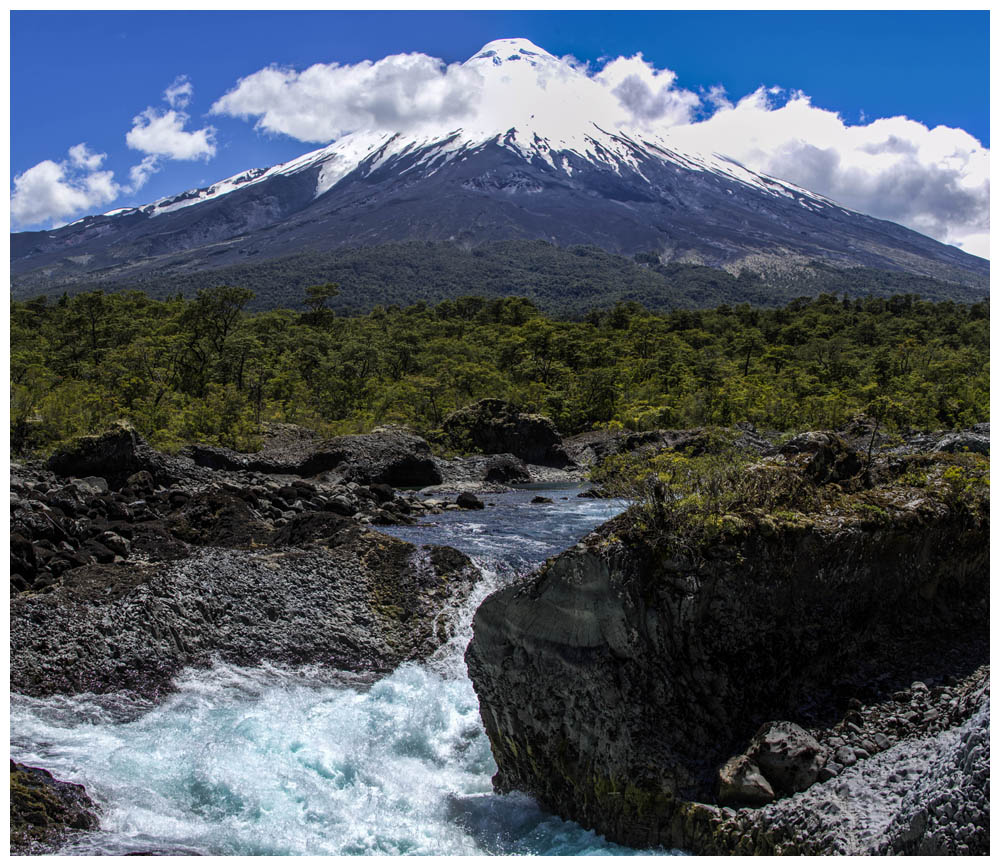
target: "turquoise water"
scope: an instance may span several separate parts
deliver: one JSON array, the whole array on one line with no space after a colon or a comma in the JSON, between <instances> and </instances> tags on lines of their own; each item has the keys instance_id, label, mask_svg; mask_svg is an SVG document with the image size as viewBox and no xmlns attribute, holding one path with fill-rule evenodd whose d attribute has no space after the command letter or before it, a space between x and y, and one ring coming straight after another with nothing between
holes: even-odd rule
<instances>
[{"instance_id":1,"label":"turquoise water","mask_svg":"<svg viewBox=\"0 0 1000 866\"><path fill-rule=\"evenodd\" d=\"M453 640L425 663L405 665L374 684L311 669L241 668L219 663L209 669L185 672L169 700L152 707L123 695L62 697L40 700L14 696L11 703L12 757L48 768L58 777L84 783L102 809L102 830L77 836L63 854L113 854L140 851L226 855L327 854L629 854L637 852L608 843L598 835L544 812L527 795L494 795L490 781L495 768L463 659L474 609L488 593L563 548L621 509L622 503L574 498L576 490L521 491L483 499L496 505L479 512L447 512L424 526L391 528L392 533L419 543L450 543L475 557L489 576L463 613L463 626ZM540 492L555 499L555 505L529 505L530 498Z\"/></svg>"}]
</instances>

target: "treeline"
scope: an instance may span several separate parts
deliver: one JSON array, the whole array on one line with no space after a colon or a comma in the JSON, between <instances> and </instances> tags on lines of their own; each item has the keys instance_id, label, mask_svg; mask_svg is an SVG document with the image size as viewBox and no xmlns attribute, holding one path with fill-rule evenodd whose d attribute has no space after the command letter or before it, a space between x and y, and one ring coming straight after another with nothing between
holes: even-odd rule
<instances>
[{"instance_id":1,"label":"treeline","mask_svg":"<svg viewBox=\"0 0 1000 866\"><path fill-rule=\"evenodd\" d=\"M901 272L866 268L839 268L818 260L782 272L759 273L745 268L737 275L718 268L679 262L662 263L655 253L640 253L631 258L590 246L561 247L541 240L493 241L469 248L451 242L408 242L326 251L311 250L260 262L255 255L219 268L210 263L194 269L188 261L173 268L161 261L147 271L114 278L105 272L95 284L82 283L69 291L139 289L160 300L179 292L190 298L207 285L241 285L256 293L247 309L260 310L296 306L307 286L332 281L342 285L341 294L330 303L336 311L351 315L367 313L377 306L406 305L421 301L431 304L472 295L499 299L513 295L528 297L544 312L557 318L579 319L595 308L611 309L616 303L634 301L655 312L714 307L722 303L778 306L802 296L825 293L858 297L915 294L930 300L953 300L972 304L988 296L986 277L978 288ZM32 298L49 284L48 268L14 277L15 298Z\"/></svg>"},{"instance_id":2,"label":"treeline","mask_svg":"<svg viewBox=\"0 0 1000 866\"><path fill-rule=\"evenodd\" d=\"M324 283L307 289L299 309L248 313L253 292L232 286L200 291L192 301L179 296L157 301L140 292L89 292L52 301L11 302L11 437L14 450L44 448L124 417L160 448L199 440L252 448L262 422L279 420L307 425L327 434L363 431L388 422L434 431L450 411L483 397L500 397L551 417L565 435L603 426L640 430L752 422L763 428L787 430L840 426L858 412L876 413L888 428L952 428L988 420L989 304L928 303L913 295L860 299L829 295L798 299L778 309L741 305L656 314L628 301L573 322L550 319L527 299L466 297L437 304L377 307L367 315L343 316L330 309L337 288Z\"/></svg>"}]
</instances>

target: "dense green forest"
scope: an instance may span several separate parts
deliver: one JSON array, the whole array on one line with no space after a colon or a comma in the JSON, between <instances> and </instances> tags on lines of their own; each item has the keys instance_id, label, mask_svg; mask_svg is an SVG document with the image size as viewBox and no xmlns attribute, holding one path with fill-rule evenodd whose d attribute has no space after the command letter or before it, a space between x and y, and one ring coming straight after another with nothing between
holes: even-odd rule
<instances>
[{"instance_id":1,"label":"dense green forest","mask_svg":"<svg viewBox=\"0 0 1000 866\"><path fill-rule=\"evenodd\" d=\"M299 309L247 313L254 294L245 288L221 287L200 291L194 299L155 300L140 292L88 292L52 301L11 302L11 436L14 449L46 449L62 440L124 417L160 448L197 440L250 449L263 421L282 420L310 426L328 434L365 431L379 424L400 423L428 432L439 427L447 413L484 396L507 398L526 410L548 414L566 435L602 426L640 430L749 422L780 431L838 426L863 410L877 415L887 427L952 428L988 419L989 304L932 303L911 295L854 299L827 294L794 300L779 309L723 304L712 309L651 313L636 303L623 303L572 322L550 318L525 298L465 297L433 305L381 306L364 315L344 316L332 310L337 288L321 283L301 294Z\"/></svg>"},{"instance_id":2,"label":"dense green forest","mask_svg":"<svg viewBox=\"0 0 1000 866\"><path fill-rule=\"evenodd\" d=\"M69 291L139 289L160 300L179 292L190 298L207 285L240 285L256 293L247 309L264 310L297 305L307 286L330 281L339 283L343 290L330 304L336 311L352 315L370 312L374 307L423 301L432 304L471 295L499 298L515 295L528 297L545 313L560 318L581 318L594 309L611 309L616 303L634 301L653 311L715 307L721 303L779 306L801 296L825 293L856 297L916 294L928 300L952 300L972 303L985 299L989 289L956 284L907 273L867 268L839 268L821 261L795 265L784 272L759 273L745 268L737 276L719 268L675 262L663 264L654 252L625 257L591 246L560 247L542 240L510 240L485 243L471 248L448 242L408 242L329 251L304 251L294 255L261 261L252 255L241 262L206 271L198 260L157 261L155 269L145 272L82 277ZM47 283L46 268L38 273L14 277L14 296L20 300L36 296Z\"/></svg>"}]
</instances>

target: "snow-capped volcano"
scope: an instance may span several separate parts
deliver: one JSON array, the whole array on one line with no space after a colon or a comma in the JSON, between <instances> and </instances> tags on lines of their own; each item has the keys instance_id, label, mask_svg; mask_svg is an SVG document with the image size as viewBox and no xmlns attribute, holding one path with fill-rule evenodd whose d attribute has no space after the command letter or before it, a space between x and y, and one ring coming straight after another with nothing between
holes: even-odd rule
<instances>
[{"instance_id":1,"label":"snow-capped volcano","mask_svg":"<svg viewBox=\"0 0 1000 866\"><path fill-rule=\"evenodd\" d=\"M572 176L571 156L620 174L625 171L644 177L641 164L651 158L693 170L719 173L769 194L801 199L806 206L828 206L834 203L795 186L754 172L718 154L696 156L677 151L662 136L626 130L614 118L622 113L603 88L579 86L587 77L528 40L520 38L491 41L462 65L480 76L480 108L472 122L455 129L427 129L414 134L355 132L332 144L266 170L255 169L221 181L205 189L193 190L135 209L118 209L107 216L139 211L154 215L172 212L281 175L290 175L320 167L314 196L319 197L356 169L367 176L387 162L406 155L421 155L409 169L424 167L431 173L490 144L505 148L529 162L540 161L557 173Z\"/></svg>"},{"instance_id":2,"label":"snow-capped volcano","mask_svg":"<svg viewBox=\"0 0 1000 866\"><path fill-rule=\"evenodd\" d=\"M618 253L655 252L665 260L680 259L714 265L737 265L766 258L825 259L841 264L901 269L963 282L984 279L988 264L895 224L864 216L787 182L754 172L720 154L686 154L666 137L625 126L623 112L606 87L586 87L587 74L522 38L490 41L462 65L460 72L478 95L476 110L453 129L426 124L401 132L357 131L289 162L266 169L252 169L202 189L81 220L59 230L13 235L13 270L16 278L42 273L50 283L80 280L96 270L124 275L137 269L203 268L288 255L296 252L404 240L457 241L468 244L507 238L540 238L559 244L592 244Z\"/></svg>"}]
</instances>

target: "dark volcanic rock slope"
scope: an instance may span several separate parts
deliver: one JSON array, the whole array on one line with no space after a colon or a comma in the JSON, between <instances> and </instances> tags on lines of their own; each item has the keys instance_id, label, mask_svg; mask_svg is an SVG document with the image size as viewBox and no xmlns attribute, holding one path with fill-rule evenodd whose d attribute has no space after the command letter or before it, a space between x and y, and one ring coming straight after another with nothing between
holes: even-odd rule
<instances>
[{"instance_id":1,"label":"dark volcanic rock slope","mask_svg":"<svg viewBox=\"0 0 1000 866\"><path fill-rule=\"evenodd\" d=\"M832 791L845 762L863 764L871 751L859 711L865 705L881 705L916 679L944 683L969 674L988 659L988 531L986 505L966 507L946 480L953 458L916 456L883 463L872 486L844 462L839 480L855 492L829 486L818 511L730 514L708 535L657 531L653 513L628 512L545 565L535 577L490 596L478 610L466 658L499 770L493 781L500 790L526 790L558 813L628 844L680 846L702 853L756 852L873 853L880 845L895 851L916 850L933 797L983 823L969 796L947 794L961 778L975 790L983 761L975 724L948 746L959 767L930 778L906 815L915 829L902 833L899 794L861 798L853 827L863 827L871 803L883 803L887 823L897 818L892 838L873 833L838 836L836 822L852 801L825 813L815 805L831 796L819 791L794 821L780 818L813 789L777 803L771 812L723 810L716 805L720 767L743 751L763 723L787 720L809 728L831 747L799 749L813 776L821 766ZM943 712L923 705L884 713L894 720L882 748L918 735ZM817 479L821 456L787 458ZM947 834L921 852L942 853L962 840ZM849 756L831 736L861 731ZM954 723L964 723L989 700L982 695ZM878 777L899 786L891 765ZM986 838L978 832L970 842L981 849Z\"/></svg>"},{"instance_id":2,"label":"dark volcanic rock slope","mask_svg":"<svg viewBox=\"0 0 1000 866\"><path fill-rule=\"evenodd\" d=\"M574 170L571 176L491 141L470 152L467 158L430 173L420 166L432 151L406 153L380 164L372 157L326 193L314 198L320 168L304 169L293 181L282 174L252 187L160 215L142 213L94 217L54 231L12 235L12 277L23 293L96 278L119 280L156 271L181 273L286 256L296 252L402 241L457 241L466 245L505 239L543 239L559 245L587 244L626 254L655 250L666 258L719 266L761 255L788 260L824 259L839 264L907 271L965 284L986 285L989 263L895 224L842 209L831 202L803 207L804 197L774 195L727 177L663 161L638 142L629 142L641 161L641 173L598 168L571 154L559 155Z\"/></svg>"},{"instance_id":3,"label":"dark volcanic rock slope","mask_svg":"<svg viewBox=\"0 0 1000 866\"><path fill-rule=\"evenodd\" d=\"M480 575L466 557L451 548L422 549L374 531L346 524L312 551L276 550L254 552L206 549L180 561L144 565L132 562L75 569L65 574L56 590L43 595L21 594L11 603L11 688L27 695L128 690L151 696L160 695L184 665L206 665L215 657L237 663L319 664L337 670L385 673L406 659L423 657L449 638L453 617Z\"/></svg>"}]
</instances>

